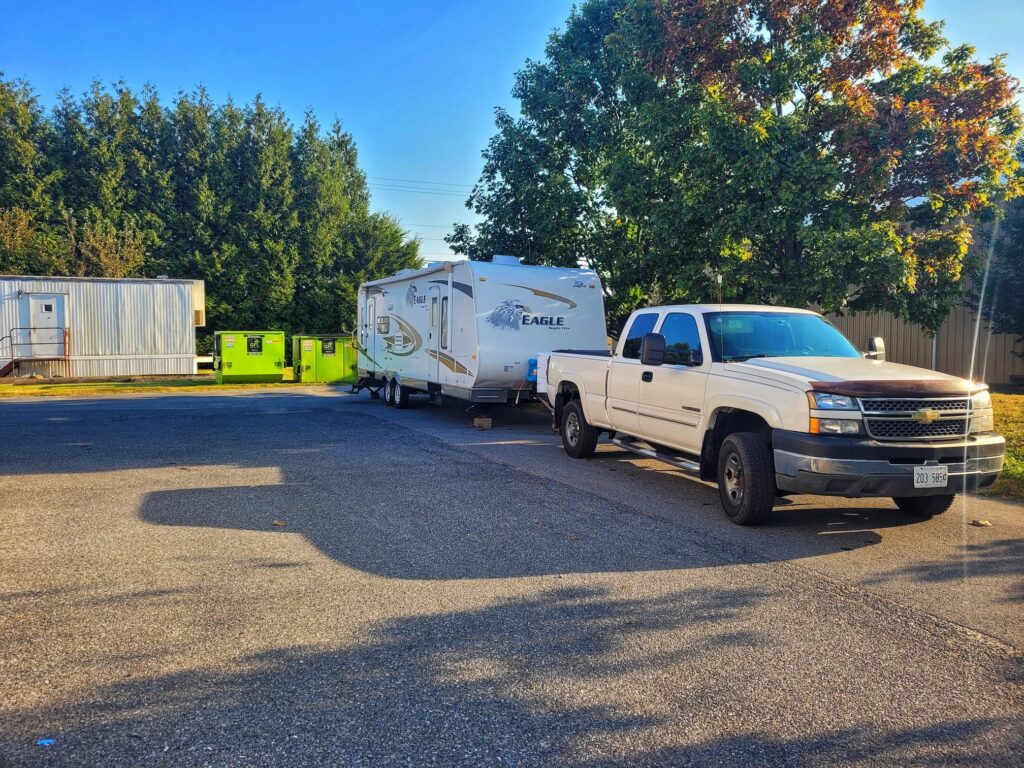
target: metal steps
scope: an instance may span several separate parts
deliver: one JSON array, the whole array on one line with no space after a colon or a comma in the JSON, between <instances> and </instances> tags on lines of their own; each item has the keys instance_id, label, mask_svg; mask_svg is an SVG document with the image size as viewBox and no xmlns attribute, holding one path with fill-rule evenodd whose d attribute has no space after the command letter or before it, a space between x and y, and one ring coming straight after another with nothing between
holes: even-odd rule
<instances>
[{"instance_id":1,"label":"metal steps","mask_svg":"<svg viewBox=\"0 0 1024 768\"><path fill-rule=\"evenodd\" d=\"M642 456L664 462L688 474L700 476L700 463L681 454L663 449L658 449L646 443L627 436L616 436L610 441L619 447Z\"/></svg>"}]
</instances>

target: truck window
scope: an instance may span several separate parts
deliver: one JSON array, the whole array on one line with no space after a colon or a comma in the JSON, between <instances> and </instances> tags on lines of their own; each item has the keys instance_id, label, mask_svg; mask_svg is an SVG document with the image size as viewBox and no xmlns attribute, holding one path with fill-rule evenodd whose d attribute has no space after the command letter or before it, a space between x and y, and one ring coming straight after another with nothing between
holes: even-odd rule
<instances>
[{"instance_id":1,"label":"truck window","mask_svg":"<svg viewBox=\"0 0 1024 768\"><path fill-rule=\"evenodd\" d=\"M658 319L658 313L644 313L634 317L622 348L622 357L632 359L639 359L643 337L653 331Z\"/></svg>"},{"instance_id":2,"label":"truck window","mask_svg":"<svg viewBox=\"0 0 1024 768\"><path fill-rule=\"evenodd\" d=\"M669 364L684 364L687 358L685 354L688 350L701 351L701 346L699 334L695 318L691 315L686 313L672 313L667 315L661 327L660 332L665 338L666 344L664 363Z\"/></svg>"}]
</instances>

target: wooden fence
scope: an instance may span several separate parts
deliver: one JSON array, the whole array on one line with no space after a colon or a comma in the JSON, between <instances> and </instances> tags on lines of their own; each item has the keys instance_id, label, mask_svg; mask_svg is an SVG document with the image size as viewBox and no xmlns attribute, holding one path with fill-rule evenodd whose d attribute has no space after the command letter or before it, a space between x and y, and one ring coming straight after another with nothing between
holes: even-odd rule
<instances>
[{"instance_id":1,"label":"wooden fence","mask_svg":"<svg viewBox=\"0 0 1024 768\"><path fill-rule=\"evenodd\" d=\"M975 314L966 307L958 307L952 311L935 338L933 347L933 339L916 326L886 313L859 314L846 316L829 315L828 319L847 335L858 347L864 350L868 336L880 336L885 339L887 360L941 371L964 377L972 377L992 384L1005 384L1010 382L1012 377L1024 377L1024 357L1019 356L1024 350L1024 346L1008 334L992 334L983 323L978 335L977 351L972 369L972 352L975 330Z\"/></svg>"}]
</instances>

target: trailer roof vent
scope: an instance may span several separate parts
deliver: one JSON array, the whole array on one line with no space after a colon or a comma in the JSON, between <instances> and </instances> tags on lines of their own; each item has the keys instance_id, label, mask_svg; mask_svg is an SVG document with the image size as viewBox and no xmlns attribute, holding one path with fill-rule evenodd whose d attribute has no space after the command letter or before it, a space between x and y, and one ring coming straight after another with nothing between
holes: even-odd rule
<instances>
[{"instance_id":1,"label":"trailer roof vent","mask_svg":"<svg viewBox=\"0 0 1024 768\"><path fill-rule=\"evenodd\" d=\"M514 256L496 254L492 256L492 263L510 266L514 266L521 265L521 258Z\"/></svg>"},{"instance_id":2,"label":"trailer roof vent","mask_svg":"<svg viewBox=\"0 0 1024 768\"><path fill-rule=\"evenodd\" d=\"M396 272L394 276L398 276L411 273L419 271L415 269L411 269L407 268L408 269L402 269Z\"/></svg>"}]
</instances>

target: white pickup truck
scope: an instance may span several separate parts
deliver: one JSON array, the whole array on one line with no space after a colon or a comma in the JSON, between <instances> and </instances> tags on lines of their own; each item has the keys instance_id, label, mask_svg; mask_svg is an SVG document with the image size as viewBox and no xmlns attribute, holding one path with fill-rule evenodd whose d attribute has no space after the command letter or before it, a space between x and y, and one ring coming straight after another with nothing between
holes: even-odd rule
<instances>
[{"instance_id":1,"label":"white pickup truck","mask_svg":"<svg viewBox=\"0 0 1024 768\"><path fill-rule=\"evenodd\" d=\"M930 516L949 509L957 492L982 488L994 482L1002 468L1006 442L993 432L993 411L987 386L937 372L885 362L883 340L872 338L864 354L821 316L807 310L747 305L680 305L635 310L613 352L568 350L538 357L538 391L546 394L566 451L575 458L591 457L603 432L622 448L667 462L701 479L717 481L725 515L739 525L758 524L767 518L778 495L804 493L856 497L892 497L901 511Z\"/></svg>"}]
</instances>

